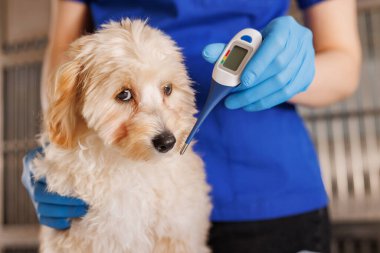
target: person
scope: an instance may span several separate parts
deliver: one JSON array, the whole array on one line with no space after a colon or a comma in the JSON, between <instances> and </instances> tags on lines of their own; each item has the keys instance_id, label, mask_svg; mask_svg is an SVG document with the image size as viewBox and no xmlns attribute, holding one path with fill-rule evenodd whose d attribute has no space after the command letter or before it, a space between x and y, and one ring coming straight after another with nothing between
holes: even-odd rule
<instances>
[{"instance_id":1,"label":"person","mask_svg":"<svg viewBox=\"0 0 380 253\"><path fill-rule=\"evenodd\" d=\"M356 24L356 0L297 0L298 4L304 15L305 27L286 15L291 1L227 0L158 0L153 1L137 0L130 1L114 0L56 0L52 6L52 17L48 47L44 63L42 94L44 110L48 105L46 97L48 84L47 77L61 63L65 61L63 53L73 41L93 26L96 30L109 20L118 20L125 17L147 19L149 24L162 30L171 36L183 50L190 76L194 81L197 92L197 104L200 109L208 92L213 64L221 53L226 43L241 29L251 27L262 31L263 43L246 67L241 78L241 84L218 105L206 120L197 136L196 150L203 158L206 165L207 179L213 189L211 195L213 203L212 220L209 242L214 252L295 252L303 250L329 252L329 220L327 208L328 201L324 188L317 158L312 143L295 106L320 107L330 105L351 95L357 87L361 58L360 44ZM23 181L35 204L40 223L58 229L70 228L70 220L85 215L88 207L81 200L46 192L46 182L33 180L31 161L38 151L34 151L26 158Z\"/></svg>"}]
</instances>

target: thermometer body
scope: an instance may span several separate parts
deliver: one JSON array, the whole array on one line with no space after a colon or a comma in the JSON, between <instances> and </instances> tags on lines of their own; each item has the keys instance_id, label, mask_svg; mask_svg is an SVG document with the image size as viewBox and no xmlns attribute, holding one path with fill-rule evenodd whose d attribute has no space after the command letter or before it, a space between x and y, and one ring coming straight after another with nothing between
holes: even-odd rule
<instances>
[{"instance_id":1,"label":"thermometer body","mask_svg":"<svg viewBox=\"0 0 380 253\"><path fill-rule=\"evenodd\" d=\"M207 116L211 111L232 89L240 84L240 77L246 65L261 44L262 40L261 34L256 30L247 28L236 34L228 44L219 58L215 63L212 75L212 79L209 93L204 106L200 113L197 121L186 140L184 145L181 150L180 154L183 154L203 122Z\"/></svg>"}]
</instances>

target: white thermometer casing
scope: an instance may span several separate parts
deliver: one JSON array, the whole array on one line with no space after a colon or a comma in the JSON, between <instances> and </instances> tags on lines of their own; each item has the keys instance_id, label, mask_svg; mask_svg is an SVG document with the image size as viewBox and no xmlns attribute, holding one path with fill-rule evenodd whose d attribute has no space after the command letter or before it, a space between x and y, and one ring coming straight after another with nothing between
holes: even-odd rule
<instances>
[{"instance_id":1,"label":"white thermometer casing","mask_svg":"<svg viewBox=\"0 0 380 253\"><path fill-rule=\"evenodd\" d=\"M248 28L242 30L233 37L229 43L225 48L223 52L215 64L213 69L212 76L213 80L222 85L227 86L234 87L240 84L240 77L246 65L261 44L262 40L262 36L260 32L254 29ZM241 62L236 70L234 71L228 68L223 65L232 50L236 46L245 49L248 51Z\"/></svg>"}]
</instances>

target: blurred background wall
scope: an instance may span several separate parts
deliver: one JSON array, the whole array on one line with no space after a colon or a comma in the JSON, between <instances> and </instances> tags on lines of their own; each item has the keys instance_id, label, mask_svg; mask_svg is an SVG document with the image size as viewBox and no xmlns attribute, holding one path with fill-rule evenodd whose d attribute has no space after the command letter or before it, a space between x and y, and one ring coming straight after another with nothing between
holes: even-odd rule
<instances>
[{"instance_id":1,"label":"blurred background wall","mask_svg":"<svg viewBox=\"0 0 380 253\"><path fill-rule=\"evenodd\" d=\"M359 8L358 17L364 57L360 87L355 96L344 102L322 110L314 110L299 108L312 135L320 159L325 184L330 196L331 202L330 210L333 223L333 253L380 253L380 0L358 0ZM38 231L37 221L30 201L21 184L22 158L26 152L36 146L35 135L39 132L40 112L39 87L42 57L46 45L49 20L49 0L0 0L0 164L0 253L36 252ZM300 17L293 5L291 12Z\"/></svg>"},{"instance_id":2,"label":"blurred background wall","mask_svg":"<svg viewBox=\"0 0 380 253\"><path fill-rule=\"evenodd\" d=\"M25 191L22 187L20 180L22 168L22 158L27 151L36 146L35 135L39 132L40 112L39 87L42 57L47 40L47 33L49 22L49 0L0 0L0 122L0 149L1 153L0 158L0 252L35 252L38 232L37 222L32 205Z\"/></svg>"}]
</instances>

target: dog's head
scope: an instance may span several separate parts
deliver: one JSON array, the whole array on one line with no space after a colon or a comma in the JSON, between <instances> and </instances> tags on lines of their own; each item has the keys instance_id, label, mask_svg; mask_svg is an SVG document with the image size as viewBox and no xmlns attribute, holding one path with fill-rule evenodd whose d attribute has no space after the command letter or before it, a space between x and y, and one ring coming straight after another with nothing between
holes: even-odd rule
<instances>
[{"instance_id":1,"label":"dog's head","mask_svg":"<svg viewBox=\"0 0 380 253\"><path fill-rule=\"evenodd\" d=\"M172 40L161 32L148 26L142 21L133 21L126 19L119 23L113 22L106 25L98 32L91 35L83 36L72 44L68 52L69 60L58 69L56 75L54 89L46 119L50 141L63 148L69 149L77 146L81 139L91 134L97 134L106 146L114 146L126 157L136 160L146 160L163 153L178 151L193 123L195 110L194 93L184 65L182 56L178 48Z\"/></svg>"}]
</instances>

